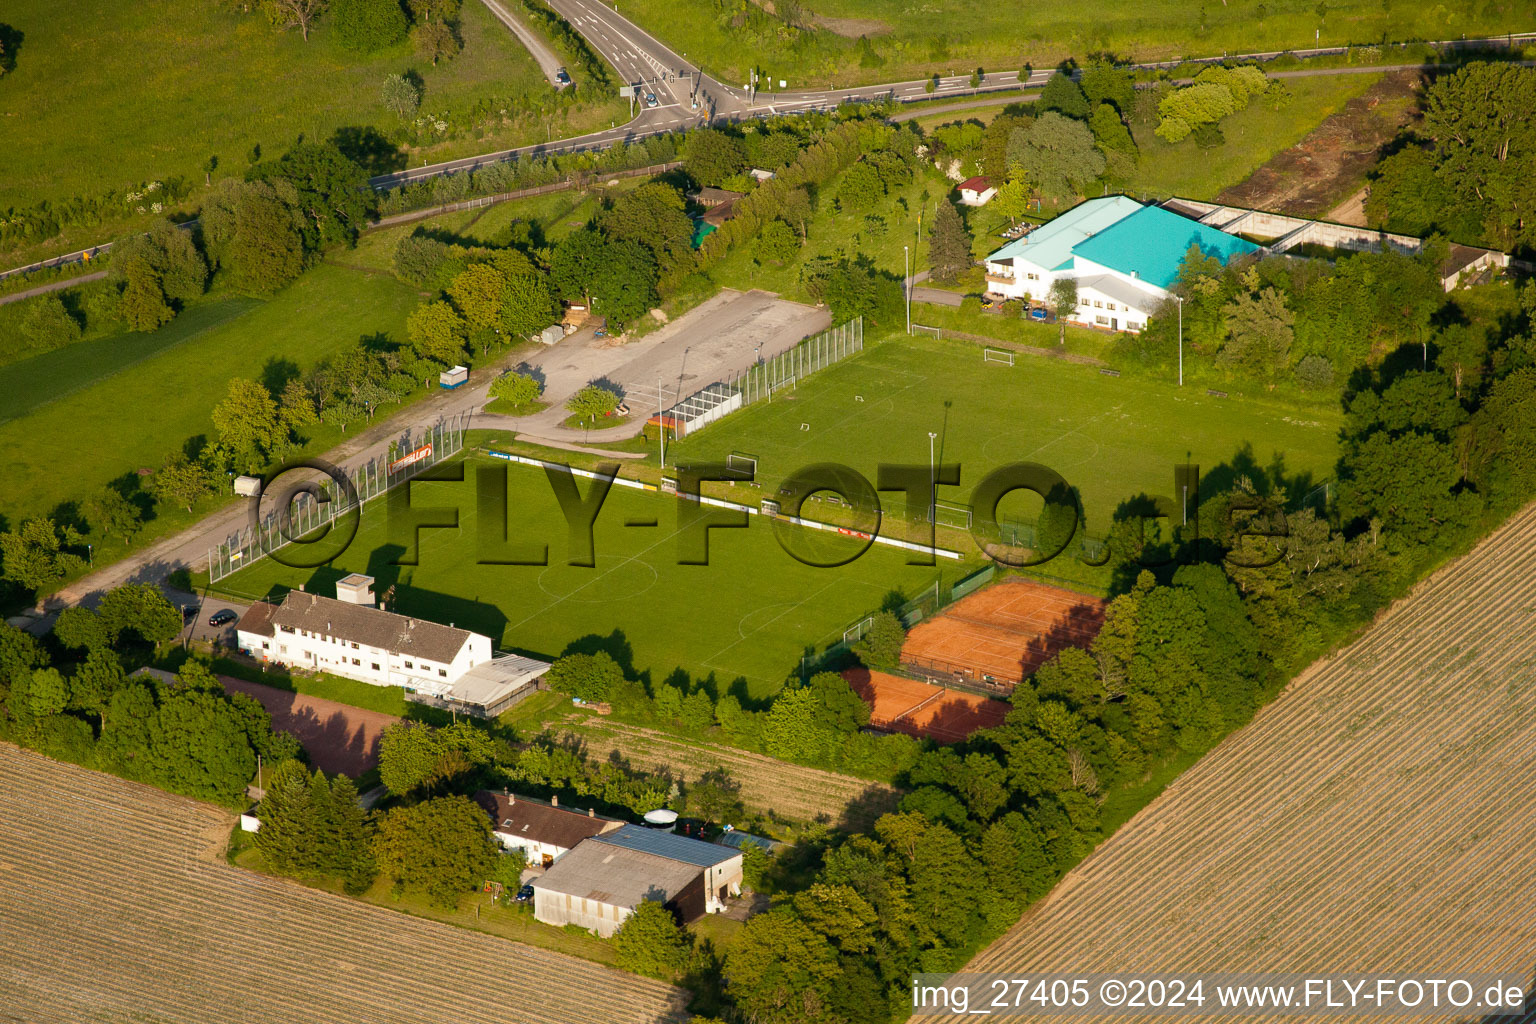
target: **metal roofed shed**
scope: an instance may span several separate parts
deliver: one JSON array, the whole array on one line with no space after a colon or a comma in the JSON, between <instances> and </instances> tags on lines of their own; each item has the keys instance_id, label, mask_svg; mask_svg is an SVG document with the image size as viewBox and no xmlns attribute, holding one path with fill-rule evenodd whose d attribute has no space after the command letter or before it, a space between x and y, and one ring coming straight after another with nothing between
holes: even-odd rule
<instances>
[{"instance_id":1,"label":"metal roofed shed","mask_svg":"<svg viewBox=\"0 0 1536 1024\"><path fill-rule=\"evenodd\" d=\"M679 913L685 922L698 919L706 910L703 869L698 866L597 842L596 838L582 841L531 882L534 889L535 920L558 926L573 924L609 938L642 901L660 902Z\"/></svg>"},{"instance_id":2,"label":"metal roofed shed","mask_svg":"<svg viewBox=\"0 0 1536 1024\"><path fill-rule=\"evenodd\" d=\"M498 656L470 669L458 678L442 699L449 704L458 704L460 710L483 717L494 717L533 693L537 689L539 681L552 666L548 663L514 654Z\"/></svg>"},{"instance_id":3,"label":"metal roofed shed","mask_svg":"<svg viewBox=\"0 0 1536 1024\"><path fill-rule=\"evenodd\" d=\"M595 837L593 841L705 867L710 867L739 856L739 852L719 847L715 844L678 835L634 825L627 825L616 831Z\"/></svg>"}]
</instances>

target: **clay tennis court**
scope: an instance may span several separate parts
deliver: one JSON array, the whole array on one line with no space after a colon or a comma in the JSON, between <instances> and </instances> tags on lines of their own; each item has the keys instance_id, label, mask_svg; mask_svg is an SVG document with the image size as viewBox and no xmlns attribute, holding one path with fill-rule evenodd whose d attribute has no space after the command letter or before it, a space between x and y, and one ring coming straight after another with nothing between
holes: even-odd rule
<instances>
[{"instance_id":1,"label":"clay tennis court","mask_svg":"<svg viewBox=\"0 0 1536 1024\"><path fill-rule=\"evenodd\" d=\"M1069 646L1087 647L1103 624L1104 601L1074 592L1026 580L1013 579L994 584L966 597L910 631L902 651L902 662L920 672L929 671L992 687L1006 693L1057 652Z\"/></svg>"},{"instance_id":2,"label":"clay tennis court","mask_svg":"<svg viewBox=\"0 0 1536 1024\"><path fill-rule=\"evenodd\" d=\"M256 698L271 716L273 730L293 733L309 755L312 765L329 773L341 773L356 778L377 765L380 738L385 729L400 720L396 716L357 708L326 699L299 694L227 676L219 676L227 690L244 693Z\"/></svg>"},{"instance_id":3,"label":"clay tennis court","mask_svg":"<svg viewBox=\"0 0 1536 1024\"><path fill-rule=\"evenodd\" d=\"M977 730L1001 725L1010 708L1007 703L991 698L949 689L885 673L856 668L844 671L843 675L850 685L871 707L870 724L876 728L900 732L948 743L958 742Z\"/></svg>"}]
</instances>

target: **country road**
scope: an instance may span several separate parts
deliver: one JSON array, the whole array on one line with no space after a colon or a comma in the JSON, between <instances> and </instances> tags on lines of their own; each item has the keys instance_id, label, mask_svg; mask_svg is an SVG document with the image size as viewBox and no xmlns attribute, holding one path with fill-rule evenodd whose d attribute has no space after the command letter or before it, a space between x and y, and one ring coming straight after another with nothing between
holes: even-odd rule
<instances>
[{"instance_id":1,"label":"country road","mask_svg":"<svg viewBox=\"0 0 1536 1024\"><path fill-rule=\"evenodd\" d=\"M543 71L547 81L556 88L562 88L556 77L557 73L563 66L558 57L540 37L529 29L497 0L482 0L487 9L507 28L516 36Z\"/></svg>"}]
</instances>

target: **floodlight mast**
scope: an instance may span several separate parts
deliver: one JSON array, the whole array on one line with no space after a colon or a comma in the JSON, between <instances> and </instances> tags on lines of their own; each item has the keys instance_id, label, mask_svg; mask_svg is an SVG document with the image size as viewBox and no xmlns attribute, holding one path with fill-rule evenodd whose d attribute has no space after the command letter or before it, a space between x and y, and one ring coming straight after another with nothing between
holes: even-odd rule
<instances>
[{"instance_id":1,"label":"floodlight mast","mask_svg":"<svg viewBox=\"0 0 1536 1024\"><path fill-rule=\"evenodd\" d=\"M664 411L662 406L663 398L661 378L658 374L657 396L658 408L658 430L659 452L661 469L665 469L665 420Z\"/></svg>"}]
</instances>

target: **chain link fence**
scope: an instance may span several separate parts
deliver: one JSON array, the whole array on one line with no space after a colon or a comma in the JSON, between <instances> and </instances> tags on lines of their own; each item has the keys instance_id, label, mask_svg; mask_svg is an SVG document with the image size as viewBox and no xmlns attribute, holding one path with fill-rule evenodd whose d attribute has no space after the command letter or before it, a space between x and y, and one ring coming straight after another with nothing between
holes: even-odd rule
<instances>
[{"instance_id":1,"label":"chain link fence","mask_svg":"<svg viewBox=\"0 0 1536 1024\"><path fill-rule=\"evenodd\" d=\"M209 551L209 583L215 583L256 562L294 540L314 532L406 480L461 451L469 419L468 413L407 431L394 450L342 471L351 486L350 490L330 480L318 484L319 495L300 491L286 507L269 509L255 525L248 525Z\"/></svg>"}]
</instances>

